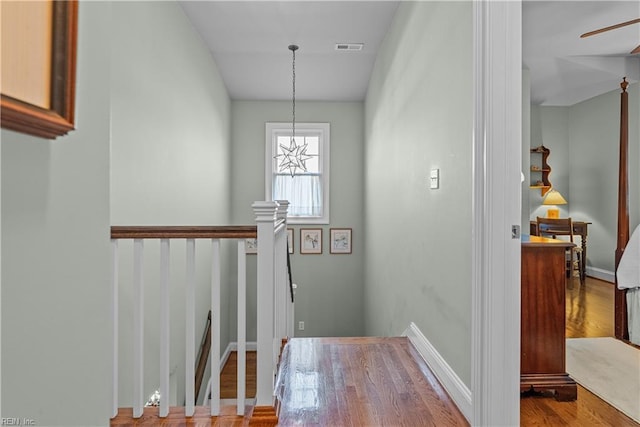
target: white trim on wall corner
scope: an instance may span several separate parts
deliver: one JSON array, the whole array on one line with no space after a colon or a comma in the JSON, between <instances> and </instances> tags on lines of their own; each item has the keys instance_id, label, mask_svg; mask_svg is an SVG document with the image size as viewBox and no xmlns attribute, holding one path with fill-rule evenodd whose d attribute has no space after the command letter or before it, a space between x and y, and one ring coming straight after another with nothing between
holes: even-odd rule
<instances>
[{"instance_id":1,"label":"white trim on wall corner","mask_svg":"<svg viewBox=\"0 0 640 427\"><path fill-rule=\"evenodd\" d=\"M615 283L615 272L593 267L586 267L586 275L594 278L612 283Z\"/></svg>"},{"instance_id":2,"label":"white trim on wall corner","mask_svg":"<svg viewBox=\"0 0 640 427\"><path fill-rule=\"evenodd\" d=\"M457 375L414 323L412 321L402 335L407 337L421 356L458 407L467 420L471 423L472 409L471 391Z\"/></svg>"},{"instance_id":3,"label":"white trim on wall corner","mask_svg":"<svg viewBox=\"0 0 640 427\"><path fill-rule=\"evenodd\" d=\"M513 227L521 223L522 98L522 5L520 0L507 1L473 0L473 97L474 101L472 226L471 269L471 385L473 409L470 425L484 426L520 424L520 287L512 285L520 282L520 237L512 232Z\"/></svg>"},{"instance_id":4,"label":"white trim on wall corner","mask_svg":"<svg viewBox=\"0 0 640 427\"><path fill-rule=\"evenodd\" d=\"M2 316L1 313L1 302L0 304L0 378L2 378L1 372L2 372L1 368L2 364L1 362L2 358L2 340L1 335L2 337L1 330L2 332L1 321ZM2 300L1 296L2 290L2 282L1 278L2 276L1 271L2 261L2 257L1 244L0 246L0 303ZM0 388L0 414L3 414L2 409L2 403L1 386ZM1 152L0 150L0 189L1 187ZM1 218L1 214L2 210L1 207L2 205L0 196L0 224L2 223ZM1 235L2 237L1 226L0 229L0 243L2 240Z\"/></svg>"}]
</instances>

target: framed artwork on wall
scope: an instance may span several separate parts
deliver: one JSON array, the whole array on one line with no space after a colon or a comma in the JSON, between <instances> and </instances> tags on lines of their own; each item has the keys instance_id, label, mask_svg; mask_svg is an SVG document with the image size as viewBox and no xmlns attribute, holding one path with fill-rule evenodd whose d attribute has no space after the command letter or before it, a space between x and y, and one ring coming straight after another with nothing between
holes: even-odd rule
<instances>
[{"instance_id":1,"label":"framed artwork on wall","mask_svg":"<svg viewBox=\"0 0 640 427\"><path fill-rule=\"evenodd\" d=\"M322 228L300 228L300 254L322 254Z\"/></svg>"},{"instance_id":2,"label":"framed artwork on wall","mask_svg":"<svg viewBox=\"0 0 640 427\"><path fill-rule=\"evenodd\" d=\"M56 1L49 0L34 2L2 2L3 35L6 31L14 36L2 45L2 85L1 102L2 128L48 139L52 139L66 134L74 129L75 117L76 60L78 15L78 0Z\"/></svg>"},{"instance_id":3,"label":"framed artwork on wall","mask_svg":"<svg viewBox=\"0 0 640 427\"><path fill-rule=\"evenodd\" d=\"M256 238L248 238L250 239L245 239L245 253L248 254L257 254L258 245L257 240Z\"/></svg>"},{"instance_id":4,"label":"framed artwork on wall","mask_svg":"<svg viewBox=\"0 0 640 427\"><path fill-rule=\"evenodd\" d=\"M352 228L330 228L330 253L335 254L352 254Z\"/></svg>"}]
</instances>

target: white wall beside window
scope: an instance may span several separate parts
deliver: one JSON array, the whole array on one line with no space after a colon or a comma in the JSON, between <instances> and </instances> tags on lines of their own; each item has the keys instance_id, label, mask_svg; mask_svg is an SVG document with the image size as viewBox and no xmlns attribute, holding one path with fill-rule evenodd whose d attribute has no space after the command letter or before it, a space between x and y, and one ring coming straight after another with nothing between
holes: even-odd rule
<instances>
[{"instance_id":1,"label":"white wall beside window","mask_svg":"<svg viewBox=\"0 0 640 427\"><path fill-rule=\"evenodd\" d=\"M283 145L288 147L293 131L291 123L277 123L267 122L266 127L265 144L266 148L265 163L265 194L266 200L287 199L290 203L288 220L289 224L329 224L329 218L330 210L329 206L330 194L329 173L330 127L330 123L295 123L295 140L298 145L308 144L307 154L309 158L306 162L306 171L299 169L293 170L293 177L288 169L283 171L279 170L276 157L279 153L278 146Z\"/></svg>"}]
</instances>

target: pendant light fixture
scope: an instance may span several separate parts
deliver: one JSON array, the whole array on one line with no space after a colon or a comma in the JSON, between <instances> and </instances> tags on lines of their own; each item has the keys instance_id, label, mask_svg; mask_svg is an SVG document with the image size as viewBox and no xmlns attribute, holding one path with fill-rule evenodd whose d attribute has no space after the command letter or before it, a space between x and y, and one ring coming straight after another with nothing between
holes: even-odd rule
<instances>
[{"instance_id":1,"label":"pendant light fixture","mask_svg":"<svg viewBox=\"0 0 640 427\"><path fill-rule=\"evenodd\" d=\"M302 144L298 145L296 141L296 130L295 126L296 122L296 81L295 58L296 51L300 48L296 45L289 45L288 48L292 53L292 134L288 146L284 144L279 144L280 150L280 154L275 156L276 161L277 159L279 172L283 172L287 171L293 179L298 169L303 172L307 172L306 163L311 157L306 154L308 147L306 142Z\"/></svg>"}]
</instances>

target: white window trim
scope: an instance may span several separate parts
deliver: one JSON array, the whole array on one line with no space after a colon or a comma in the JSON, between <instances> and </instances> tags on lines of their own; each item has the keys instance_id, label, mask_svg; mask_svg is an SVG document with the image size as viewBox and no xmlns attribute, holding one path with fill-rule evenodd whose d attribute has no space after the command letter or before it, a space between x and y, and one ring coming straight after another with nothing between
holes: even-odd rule
<instances>
[{"instance_id":1,"label":"white window trim","mask_svg":"<svg viewBox=\"0 0 640 427\"><path fill-rule=\"evenodd\" d=\"M289 224L330 224L330 170L330 123L295 123L296 131L313 130L322 133L321 153L322 184L323 186L323 216L313 217L308 216L304 217L290 216L287 220ZM274 147L275 142L274 135L279 131L292 132L292 123L286 123L267 122L265 128L265 196L267 201L272 201L272 186Z\"/></svg>"}]
</instances>

